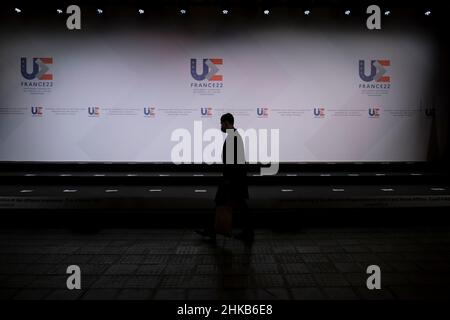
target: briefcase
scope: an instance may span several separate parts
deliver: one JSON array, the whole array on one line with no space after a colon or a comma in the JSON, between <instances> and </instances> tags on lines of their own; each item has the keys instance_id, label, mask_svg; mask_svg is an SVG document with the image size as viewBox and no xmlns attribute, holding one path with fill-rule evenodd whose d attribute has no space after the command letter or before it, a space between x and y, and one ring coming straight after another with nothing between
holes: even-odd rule
<instances>
[{"instance_id":1,"label":"briefcase","mask_svg":"<svg viewBox=\"0 0 450 320\"><path fill-rule=\"evenodd\" d=\"M216 206L215 223L215 230L217 234L220 234L226 236L231 236L232 230L232 216L233 210L231 206L218 206L217 208Z\"/></svg>"}]
</instances>

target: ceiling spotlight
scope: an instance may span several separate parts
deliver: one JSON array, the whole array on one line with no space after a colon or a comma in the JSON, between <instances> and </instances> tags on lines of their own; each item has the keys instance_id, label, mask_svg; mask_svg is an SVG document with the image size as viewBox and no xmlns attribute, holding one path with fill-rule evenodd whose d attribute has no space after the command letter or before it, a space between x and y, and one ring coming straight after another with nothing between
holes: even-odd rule
<instances>
[{"instance_id":1,"label":"ceiling spotlight","mask_svg":"<svg viewBox=\"0 0 450 320\"><path fill-rule=\"evenodd\" d=\"M350 15L351 11L349 10L347 10L343 13L345 13L345 15Z\"/></svg>"},{"instance_id":2,"label":"ceiling spotlight","mask_svg":"<svg viewBox=\"0 0 450 320\"><path fill-rule=\"evenodd\" d=\"M62 14L64 12L60 9L58 9L56 10L58 14Z\"/></svg>"},{"instance_id":3,"label":"ceiling spotlight","mask_svg":"<svg viewBox=\"0 0 450 320\"><path fill-rule=\"evenodd\" d=\"M21 9L17 8L14 9L16 13L21 13Z\"/></svg>"},{"instance_id":4,"label":"ceiling spotlight","mask_svg":"<svg viewBox=\"0 0 450 320\"><path fill-rule=\"evenodd\" d=\"M186 14L187 11L185 9L181 9L180 12L182 14Z\"/></svg>"},{"instance_id":5,"label":"ceiling spotlight","mask_svg":"<svg viewBox=\"0 0 450 320\"><path fill-rule=\"evenodd\" d=\"M268 10L264 10L264 13L265 15L269 15L270 11Z\"/></svg>"},{"instance_id":6,"label":"ceiling spotlight","mask_svg":"<svg viewBox=\"0 0 450 320\"><path fill-rule=\"evenodd\" d=\"M144 14L144 10L142 9L138 9L138 13L140 14Z\"/></svg>"},{"instance_id":7,"label":"ceiling spotlight","mask_svg":"<svg viewBox=\"0 0 450 320\"><path fill-rule=\"evenodd\" d=\"M431 15L431 11L427 10L425 13L426 17L427 16Z\"/></svg>"},{"instance_id":8,"label":"ceiling spotlight","mask_svg":"<svg viewBox=\"0 0 450 320\"><path fill-rule=\"evenodd\" d=\"M309 15L311 13L310 10L305 10L304 13L304 15Z\"/></svg>"},{"instance_id":9,"label":"ceiling spotlight","mask_svg":"<svg viewBox=\"0 0 450 320\"><path fill-rule=\"evenodd\" d=\"M228 10L225 9L221 12L225 15L229 14L228 13Z\"/></svg>"},{"instance_id":10,"label":"ceiling spotlight","mask_svg":"<svg viewBox=\"0 0 450 320\"><path fill-rule=\"evenodd\" d=\"M103 10L101 9L97 9L97 13L100 14L104 13L103 12Z\"/></svg>"}]
</instances>

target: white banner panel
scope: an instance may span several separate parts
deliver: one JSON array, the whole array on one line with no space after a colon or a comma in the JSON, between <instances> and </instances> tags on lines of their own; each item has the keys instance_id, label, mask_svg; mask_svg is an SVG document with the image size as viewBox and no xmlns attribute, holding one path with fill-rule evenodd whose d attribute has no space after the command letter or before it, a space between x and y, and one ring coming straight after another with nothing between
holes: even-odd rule
<instances>
[{"instance_id":1,"label":"white banner panel","mask_svg":"<svg viewBox=\"0 0 450 320\"><path fill-rule=\"evenodd\" d=\"M201 121L203 134L208 128L220 128L220 116L225 112L234 113L237 129L279 129L279 153L281 162L325 161L419 161L426 160L432 118L431 99L426 89L434 67L432 46L426 38L412 34L373 32L358 33L305 30L291 26L287 27L249 29L219 37L207 32L183 32L182 28L165 28L114 30L103 33L38 32L31 30L14 34L5 32L0 35L0 161L100 161L171 162L171 149L178 143L171 141L171 135L177 128L186 128L194 137L194 121Z\"/></svg>"}]
</instances>

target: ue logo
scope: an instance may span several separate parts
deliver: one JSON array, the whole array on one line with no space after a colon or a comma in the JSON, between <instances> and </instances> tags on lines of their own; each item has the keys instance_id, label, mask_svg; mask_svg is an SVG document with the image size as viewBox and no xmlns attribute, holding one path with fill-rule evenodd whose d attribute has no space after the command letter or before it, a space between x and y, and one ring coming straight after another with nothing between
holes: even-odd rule
<instances>
[{"instance_id":1,"label":"ue logo","mask_svg":"<svg viewBox=\"0 0 450 320\"><path fill-rule=\"evenodd\" d=\"M325 116L325 108L314 108L313 112L315 117L318 118L324 118Z\"/></svg>"},{"instance_id":2,"label":"ue logo","mask_svg":"<svg viewBox=\"0 0 450 320\"><path fill-rule=\"evenodd\" d=\"M372 118L379 118L380 116L380 108L369 108L368 111L369 117Z\"/></svg>"},{"instance_id":3,"label":"ue logo","mask_svg":"<svg viewBox=\"0 0 450 320\"><path fill-rule=\"evenodd\" d=\"M43 107L31 107L31 112L33 116L42 116L43 114Z\"/></svg>"},{"instance_id":4,"label":"ue logo","mask_svg":"<svg viewBox=\"0 0 450 320\"><path fill-rule=\"evenodd\" d=\"M207 59L202 59L202 70L201 74L197 73L197 59L191 59L191 75L195 80L200 81L206 80L211 81L222 81L224 76L217 74L219 71L218 65L223 65L223 59L215 58L209 58Z\"/></svg>"},{"instance_id":5,"label":"ue logo","mask_svg":"<svg viewBox=\"0 0 450 320\"><path fill-rule=\"evenodd\" d=\"M214 110L210 107L205 107L207 108L201 108L201 114L202 116L211 117L212 115L212 110Z\"/></svg>"},{"instance_id":6,"label":"ue logo","mask_svg":"<svg viewBox=\"0 0 450 320\"><path fill-rule=\"evenodd\" d=\"M365 74L365 60L359 60L359 75L362 80L366 82L370 82L375 80L377 82L390 82L390 76L385 75L387 71L386 67L390 66L390 60L370 60L370 71L369 76Z\"/></svg>"},{"instance_id":7,"label":"ue logo","mask_svg":"<svg viewBox=\"0 0 450 320\"><path fill-rule=\"evenodd\" d=\"M144 115L147 117L154 117L156 115L155 111L155 107L144 107Z\"/></svg>"},{"instance_id":8,"label":"ue logo","mask_svg":"<svg viewBox=\"0 0 450 320\"><path fill-rule=\"evenodd\" d=\"M88 113L90 116L94 116L98 117L100 114L100 107L88 107Z\"/></svg>"},{"instance_id":9,"label":"ue logo","mask_svg":"<svg viewBox=\"0 0 450 320\"><path fill-rule=\"evenodd\" d=\"M263 108L257 108L256 111L258 117L268 117L268 113L269 109L266 107L261 107Z\"/></svg>"},{"instance_id":10,"label":"ue logo","mask_svg":"<svg viewBox=\"0 0 450 320\"><path fill-rule=\"evenodd\" d=\"M21 59L21 72L23 77L28 80L38 79L39 80L46 80L48 81L53 80L53 75L50 73L48 73L49 69L49 65L53 64L53 58L48 57L46 58L33 58L32 67L32 71L28 73L27 66L27 58L23 57Z\"/></svg>"}]
</instances>

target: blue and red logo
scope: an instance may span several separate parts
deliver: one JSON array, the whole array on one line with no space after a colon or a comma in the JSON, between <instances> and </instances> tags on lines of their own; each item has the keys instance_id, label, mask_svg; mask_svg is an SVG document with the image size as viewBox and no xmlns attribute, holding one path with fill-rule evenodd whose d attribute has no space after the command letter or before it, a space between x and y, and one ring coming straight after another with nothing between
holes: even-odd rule
<instances>
[{"instance_id":1,"label":"blue and red logo","mask_svg":"<svg viewBox=\"0 0 450 320\"><path fill-rule=\"evenodd\" d=\"M369 108L368 111L369 118L379 118L380 116L380 109L379 107L375 107L373 108Z\"/></svg>"},{"instance_id":2,"label":"blue and red logo","mask_svg":"<svg viewBox=\"0 0 450 320\"><path fill-rule=\"evenodd\" d=\"M154 107L144 107L144 116L147 117L155 117L156 115L156 108Z\"/></svg>"},{"instance_id":3,"label":"blue and red logo","mask_svg":"<svg viewBox=\"0 0 450 320\"><path fill-rule=\"evenodd\" d=\"M37 106L33 107L32 105L31 109L31 113L33 117L34 116L40 117L43 116L43 109L45 108L41 107L35 107Z\"/></svg>"},{"instance_id":4,"label":"blue and red logo","mask_svg":"<svg viewBox=\"0 0 450 320\"><path fill-rule=\"evenodd\" d=\"M213 113L213 108L211 107L207 107L203 108L200 108L201 116L204 117L212 117Z\"/></svg>"},{"instance_id":5,"label":"blue and red logo","mask_svg":"<svg viewBox=\"0 0 450 320\"><path fill-rule=\"evenodd\" d=\"M223 65L223 59L217 58L205 58L201 60L201 73L197 73L197 65L198 59L191 59L190 65L191 69L191 74L192 78L198 81L204 81L202 80L213 81L223 81L223 76L217 73L220 71L219 66Z\"/></svg>"},{"instance_id":6,"label":"blue and red logo","mask_svg":"<svg viewBox=\"0 0 450 320\"><path fill-rule=\"evenodd\" d=\"M255 109L257 110L256 111L257 117L262 118L267 118L269 115L269 108L265 107L259 107Z\"/></svg>"},{"instance_id":7,"label":"blue and red logo","mask_svg":"<svg viewBox=\"0 0 450 320\"><path fill-rule=\"evenodd\" d=\"M318 107L313 109L313 113L315 118L325 118L325 108L321 107Z\"/></svg>"},{"instance_id":8,"label":"blue and red logo","mask_svg":"<svg viewBox=\"0 0 450 320\"><path fill-rule=\"evenodd\" d=\"M390 82L390 76L386 75L387 71L387 67L391 66L390 60L385 59L381 60L370 60L369 74L365 73L365 60L359 60L359 76L363 81L368 82L376 81L377 82Z\"/></svg>"},{"instance_id":9,"label":"blue and red logo","mask_svg":"<svg viewBox=\"0 0 450 320\"><path fill-rule=\"evenodd\" d=\"M48 66L53 64L53 58L49 57L43 58L32 58L32 68L30 73L27 67L27 58L22 56L21 61L21 73L24 78L28 80L34 80L34 79L46 81L53 81L53 74L49 73L50 66Z\"/></svg>"},{"instance_id":10,"label":"blue and red logo","mask_svg":"<svg viewBox=\"0 0 450 320\"><path fill-rule=\"evenodd\" d=\"M99 117L100 115L100 107L88 107L88 113L90 117Z\"/></svg>"}]
</instances>

